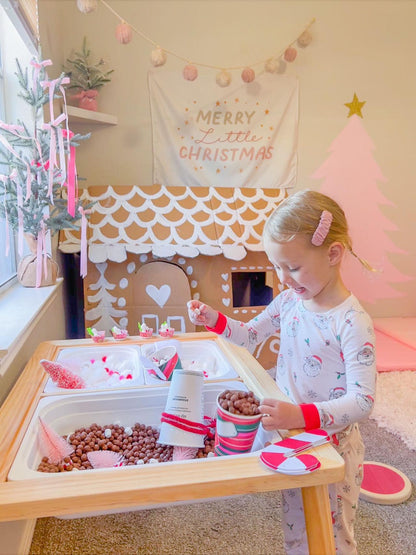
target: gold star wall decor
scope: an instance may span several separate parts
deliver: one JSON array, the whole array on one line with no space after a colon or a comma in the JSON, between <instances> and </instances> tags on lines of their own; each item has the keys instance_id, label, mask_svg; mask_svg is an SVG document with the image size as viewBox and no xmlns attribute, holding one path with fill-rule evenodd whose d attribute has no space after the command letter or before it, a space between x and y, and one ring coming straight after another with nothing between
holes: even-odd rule
<instances>
[{"instance_id":1,"label":"gold star wall decor","mask_svg":"<svg viewBox=\"0 0 416 555\"><path fill-rule=\"evenodd\" d=\"M352 115L356 114L362 118L363 118L363 116L361 112L361 110L364 105L366 101L364 101L360 102L356 94L357 93L354 93L353 100L349 103L348 103L343 104L350 109L349 113L347 117L351 117Z\"/></svg>"}]
</instances>

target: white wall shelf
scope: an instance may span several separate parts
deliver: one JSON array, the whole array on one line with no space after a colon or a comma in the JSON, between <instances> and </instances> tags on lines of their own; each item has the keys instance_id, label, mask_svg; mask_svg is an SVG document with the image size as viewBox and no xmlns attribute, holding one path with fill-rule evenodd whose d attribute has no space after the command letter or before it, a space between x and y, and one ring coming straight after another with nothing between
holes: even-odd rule
<instances>
[{"instance_id":1,"label":"white wall shelf","mask_svg":"<svg viewBox=\"0 0 416 555\"><path fill-rule=\"evenodd\" d=\"M69 123L71 126L71 123L78 124L85 124L94 126L97 125L117 125L118 121L117 116L112 115L100 112L96 112L91 110L88 110L68 105L67 108Z\"/></svg>"}]
</instances>

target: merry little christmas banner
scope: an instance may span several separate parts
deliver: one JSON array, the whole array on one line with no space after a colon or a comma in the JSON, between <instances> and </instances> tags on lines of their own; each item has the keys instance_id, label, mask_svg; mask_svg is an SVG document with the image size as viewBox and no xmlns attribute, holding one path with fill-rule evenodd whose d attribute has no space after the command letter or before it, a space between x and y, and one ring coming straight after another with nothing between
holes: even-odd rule
<instances>
[{"instance_id":1,"label":"merry little christmas banner","mask_svg":"<svg viewBox=\"0 0 416 555\"><path fill-rule=\"evenodd\" d=\"M225 88L219 87L210 75L199 75L196 81L187 81L177 72L155 70L149 73L149 84L153 131L153 182L167 186L189 186L287 188L295 186L297 166L298 101L298 83L295 77L266 73L259 76L251 83L235 82Z\"/></svg>"}]
</instances>

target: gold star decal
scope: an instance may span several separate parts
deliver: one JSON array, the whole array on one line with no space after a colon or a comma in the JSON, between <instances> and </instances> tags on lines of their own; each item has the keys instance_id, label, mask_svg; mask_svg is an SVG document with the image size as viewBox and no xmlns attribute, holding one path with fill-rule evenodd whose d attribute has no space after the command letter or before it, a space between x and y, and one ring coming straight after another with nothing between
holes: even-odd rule
<instances>
[{"instance_id":1,"label":"gold star decal","mask_svg":"<svg viewBox=\"0 0 416 555\"><path fill-rule=\"evenodd\" d=\"M345 103L344 105L350 109L349 113L347 117L351 117L352 115L356 114L362 118L363 118L361 111L361 110L364 105L366 101L364 101L360 102L356 94L355 92L351 103Z\"/></svg>"}]
</instances>

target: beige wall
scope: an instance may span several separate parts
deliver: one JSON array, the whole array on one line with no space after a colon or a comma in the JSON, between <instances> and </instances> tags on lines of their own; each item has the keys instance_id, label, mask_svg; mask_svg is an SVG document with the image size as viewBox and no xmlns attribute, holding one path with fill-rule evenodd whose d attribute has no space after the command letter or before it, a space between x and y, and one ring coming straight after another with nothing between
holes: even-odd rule
<instances>
[{"instance_id":1,"label":"beige wall","mask_svg":"<svg viewBox=\"0 0 416 555\"><path fill-rule=\"evenodd\" d=\"M65 318L63 296L63 288L62 284L57 287L57 291L53 298L40 313L36 317L29 329L25 331L21 341L16 345L2 362L0 381L0 405L3 403L27 363L39 344L44 341L59 339L65 339Z\"/></svg>"},{"instance_id":2,"label":"beige wall","mask_svg":"<svg viewBox=\"0 0 416 555\"><path fill-rule=\"evenodd\" d=\"M300 114L298 183L300 188L319 188L320 183L309 177L326 159L331 144L345 126L348 111L343 104L351 101L354 92L366 103L363 110L365 128L375 144L374 156L387 181L378 185L392 205L382 209L399 230L390 234L394 244L407 253L390 255L391 262L404 274L416 277L416 248L414 240L414 209L416 197L413 170L416 115L416 73L414 69L414 23L416 19L416 2L395 0L389 1L292 0L242 1L109 0L109 4L131 24L166 49L201 63L231 66L264 59L280 51L296 38L313 17L317 19L312 29L314 40L287 69L298 76L300 84ZM118 116L118 126L93 129L93 137L78 149L77 166L87 185L150 185L152 181L151 125L146 73L150 67L149 57L153 46L136 33L130 45L120 45L113 36L118 19L100 3L97 12L86 15L78 11L75 0L39 0L41 38L44 58L52 57L56 76L71 49L80 47L83 36L87 36L94 54L107 60L115 71L112 82L103 89L100 100L100 110ZM416 316L416 290L413 280L396 287L404 293L400 299L388 299L368 308L373 316ZM166 68L181 71L184 63L170 55ZM199 68L210 73L215 77L215 71Z\"/></svg>"}]
</instances>

